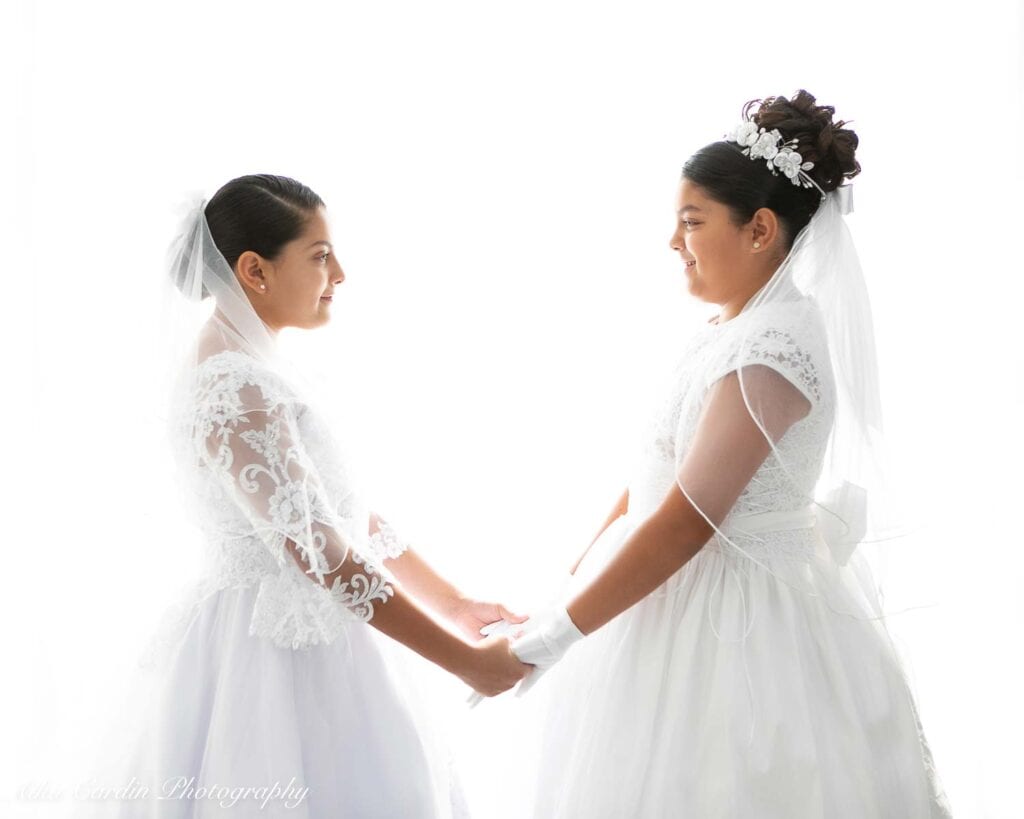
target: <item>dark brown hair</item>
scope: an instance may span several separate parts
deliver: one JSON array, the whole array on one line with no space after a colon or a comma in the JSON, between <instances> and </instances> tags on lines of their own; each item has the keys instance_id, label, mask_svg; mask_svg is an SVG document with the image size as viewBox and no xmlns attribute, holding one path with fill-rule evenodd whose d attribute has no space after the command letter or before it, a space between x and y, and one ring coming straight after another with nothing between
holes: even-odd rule
<instances>
[{"instance_id":1,"label":"dark brown hair","mask_svg":"<svg viewBox=\"0 0 1024 819\"><path fill-rule=\"evenodd\" d=\"M231 180L219 189L205 206L205 213L211 236L232 269L243 252L252 251L270 260L275 259L286 244L300 236L311 214L325 202L308 187L288 177L262 174L244 176Z\"/></svg>"},{"instance_id":2,"label":"dark brown hair","mask_svg":"<svg viewBox=\"0 0 1024 819\"><path fill-rule=\"evenodd\" d=\"M683 167L682 176L702 187L712 199L728 206L736 225L746 224L759 208L765 207L775 211L784 229L788 248L802 228L807 225L820 203L821 195L817 189L795 185L782 173L772 174L762 161L751 160L736 143L722 140L703 147L687 160ZM859 173L861 168L854 155L860 140L843 120L833 121L834 107L816 104L815 97L802 88L791 98L777 96L749 101L742 109L743 118L767 130L778 129L785 141L796 139L796 148L803 160L813 162L815 166L806 172L827 193Z\"/></svg>"}]
</instances>

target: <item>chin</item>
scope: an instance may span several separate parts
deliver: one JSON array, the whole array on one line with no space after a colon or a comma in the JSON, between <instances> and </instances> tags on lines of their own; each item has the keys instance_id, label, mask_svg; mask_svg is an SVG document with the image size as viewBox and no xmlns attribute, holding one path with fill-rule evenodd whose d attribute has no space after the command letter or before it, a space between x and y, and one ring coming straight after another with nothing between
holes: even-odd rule
<instances>
[{"instance_id":1,"label":"chin","mask_svg":"<svg viewBox=\"0 0 1024 819\"><path fill-rule=\"evenodd\" d=\"M705 288L692 280L688 282L688 292L691 297L699 301L711 304L718 304L718 301L713 294L709 294Z\"/></svg>"}]
</instances>

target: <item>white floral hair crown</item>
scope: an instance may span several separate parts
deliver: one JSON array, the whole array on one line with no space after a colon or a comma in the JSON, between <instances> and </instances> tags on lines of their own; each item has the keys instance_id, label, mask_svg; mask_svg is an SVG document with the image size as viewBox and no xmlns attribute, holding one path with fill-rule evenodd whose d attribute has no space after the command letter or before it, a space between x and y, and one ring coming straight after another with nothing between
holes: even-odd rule
<instances>
[{"instance_id":1,"label":"white floral hair crown","mask_svg":"<svg viewBox=\"0 0 1024 819\"><path fill-rule=\"evenodd\" d=\"M743 121L729 134L724 139L742 146L742 153L752 159L765 159L767 167L772 174L777 176L780 170L791 180L792 184L808 188L815 187L825 197L826 193L806 172L815 166L813 162L804 162L800 153L796 150L797 142L795 138L785 142L781 133L776 128L769 131L752 121Z\"/></svg>"}]
</instances>

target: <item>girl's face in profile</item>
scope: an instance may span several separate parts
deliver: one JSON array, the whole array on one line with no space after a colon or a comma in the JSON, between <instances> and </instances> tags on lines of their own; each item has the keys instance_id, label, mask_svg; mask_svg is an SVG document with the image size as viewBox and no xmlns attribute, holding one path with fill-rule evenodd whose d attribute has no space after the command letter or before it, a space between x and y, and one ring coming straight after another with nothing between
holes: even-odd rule
<instances>
[{"instance_id":1,"label":"girl's face in profile","mask_svg":"<svg viewBox=\"0 0 1024 819\"><path fill-rule=\"evenodd\" d=\"M751 250L754 240L752 230L734 224L729 207L709 198L703 188L683 177L678 190L677 201L676 228L670 240L670 247L678 252L683 262L689 292L700 300L717 304L725 304L747 288L751 271Z\"/></svg>"},{"instance_id":2,"label":"girl's face in profile","mask_svg":"<svg viewBox=\"0 0 1024 819\"><path fill-rule=\"evenodd\" d=\"M325 211L319 208L309 216L307 225L301 235L284 246L276 260L264 262L267 293L261 306L265 307L264 321L276 327L290 326L304 328L319 327L330 320L331 299L337 286L344 282L344 273L334 254Z\"/></svg>"}]
</instances>

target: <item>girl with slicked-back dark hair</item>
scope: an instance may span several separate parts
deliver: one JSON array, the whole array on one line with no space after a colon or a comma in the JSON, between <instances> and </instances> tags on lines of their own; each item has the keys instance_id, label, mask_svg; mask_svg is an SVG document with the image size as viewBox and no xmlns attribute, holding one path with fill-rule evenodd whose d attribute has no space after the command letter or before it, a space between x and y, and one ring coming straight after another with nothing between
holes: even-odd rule
<instances>
[{"instance_id":1,"label":"girl with slicked-back dark hair","mask_svg":"<svg viewBox=\"0 0 1024 819\"><path fill-rule=\"evenodd\" d=\"M276 258L284 246L299 235L311 213L325 206L321 198L307 186L288 177L263 174L243 176L232 180L219 189L206 205L205 214L212 238L230 266L234 267L243 251L250 250L270 259Z\"/></svg>"},{"instance_id":2,"label":"girl with slicked-back dark hair","mask_svg":"<svg viewBox=\"0 0 1024 819\"><path fill-rule=\"evenodd\" d=\"M387 817L446 819L464 816L461 789L447 749L406 670L419 659L401 654L410 650L444 669L483 696L494 696L522 679L530 667L515 659L506 636L483 637L481 628L492 621L524 619L496 603L474 600L440 575L363 497L342 443L360 431L332 426L318 390L278 345L282 328L314 329L331 321L331 304L346 278L337 257L323 200L307 186L284 176L250 175L228 181L208 202L195 202L171 247L165 302L182 320L164 322L175 366L169 413L173 454L194 521L203 535L204 571L152 646L130 718L123 758L99 767L102 782L139 782L139 791L107 816L206 816L219 807L238 816ZM197 806L190 794L222 791L229 796ZM348 389L345 400L372 401L375 397Z\"/></svg>"}]
</instances>

